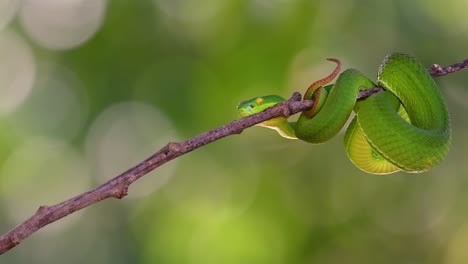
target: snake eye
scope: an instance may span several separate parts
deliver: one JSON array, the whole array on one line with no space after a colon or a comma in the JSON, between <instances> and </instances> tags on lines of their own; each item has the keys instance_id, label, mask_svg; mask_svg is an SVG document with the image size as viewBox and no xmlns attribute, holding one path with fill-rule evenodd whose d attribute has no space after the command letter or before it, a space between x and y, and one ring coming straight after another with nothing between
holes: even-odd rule
<instances>
[{"instance_id":1,"label":"snake eye","mask_svg":"<svg viewBox=\"0 0 468 264\"><path fill-rule=\"evenodd\" d=\"M262 105L263 103L263 98L260 97L256 99L257 106L258 105Z\"/></svg>"}]
</instances>

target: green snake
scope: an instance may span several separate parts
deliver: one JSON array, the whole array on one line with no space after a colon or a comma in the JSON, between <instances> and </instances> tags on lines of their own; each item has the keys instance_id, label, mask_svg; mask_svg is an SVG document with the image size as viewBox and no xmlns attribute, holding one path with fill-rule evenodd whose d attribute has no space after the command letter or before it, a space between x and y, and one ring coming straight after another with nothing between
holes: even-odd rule
<instances>
[{"instance_id":1,"label":"green snake","mask_svg":"<svg viewBox=\"0 0 468 264\"><path fill-rule=\"evenodd\" d=\"M327 59L337 64L335 70L328 76L310 85L302 99L314 99L314 106L309 110L302 112L296 122L289 122L286 118L280 117L268 120L257 125L276 130L281 136L291 139L297 139L316 144L326 142L335 136L345 124L354 110L355 115L347 129L344 138L344 145L349 159L360 169L371 174L386 174L402 171L416 173L429 170L441 162L446 155L450 146L451 138L450 120L445 102L436 84L425 68L413 58L405 54L391 53L386 56L378 71L377 83L375 83L355 69L348 69L340 74L341 62L333 58ZM258 113L284 100L281 96L269 95L246 100L238 105L238 111L241 117ZM384 90L363 100L356 100L359 91L380 86ZM334 85L323 86L339 75Z\"/></svg>"}]
</instances>

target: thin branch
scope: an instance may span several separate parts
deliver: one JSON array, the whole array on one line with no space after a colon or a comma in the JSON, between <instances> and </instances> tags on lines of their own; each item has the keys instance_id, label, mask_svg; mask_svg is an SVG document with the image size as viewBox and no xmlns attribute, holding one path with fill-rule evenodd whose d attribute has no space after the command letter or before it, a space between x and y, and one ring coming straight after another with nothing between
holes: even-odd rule
<instances>
[{"instance_id":1,"label":"thin branch","mask_svg":"<svg viewBox=\"0 0 468 264\"><path fill-rule=\"evenodd\" d=\"M277 117L288 117L297 113L310 109L313 104L313 100L305 100L301 101L301 95L295 92L290 99L274 106L260 113L237 120L204 133L182 142L176 143L169 143L160 150L145 160L114 178L95 188L71 198L58 204L50 206L40 206L36 213L26 220L0 237L0 255L8 251L35 232L43 227L77 211L108 198L116 198L120 199L126 196L130 185L144 175L169 161L203 146L230 135L239 134L245 129L267 120ZM468 68L468 60L445 67L441 67L435 63L428 71L431 75L435 77L441 76ZM382 90L381 88L377 87L373 89L362 91L358 94L357 99L363 99Z\"/></svg>"},{"instance_id":2,"label":"thin branch","mask_svg":"<svg viewBox=\"0 0 468 264\"><path fill-rule=\"evenodd\" d=\"M444 67L442 67L438 64L433 64L428 70L431 76L436 77L444 76L445 75L463 70L463 69L468 68L468 59L464 60L464 61L457 63Z\"/></svg>"}]
</instances>

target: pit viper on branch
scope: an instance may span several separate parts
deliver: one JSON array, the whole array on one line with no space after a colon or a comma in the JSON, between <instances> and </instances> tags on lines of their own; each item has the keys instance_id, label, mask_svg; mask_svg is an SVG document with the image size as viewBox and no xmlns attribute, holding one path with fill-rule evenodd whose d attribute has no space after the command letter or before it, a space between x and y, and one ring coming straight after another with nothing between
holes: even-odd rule
<instances>
[{"instance_id":1,"label":"pit viper on branch","mask_svg":"<svg viewBox=\"0 0 468 264\"><path fill-rule=\"evenodd\" d=\"M302 112L296 122L289 122L286 118L280 117L268 120L258 125L274 129L284 138L297 139L316 144L326 142L335 136L345 124L354 109L355 115L347 129L344 138L344 144L348 157L359 169L372 174L386 174L402 171L416 173L429 170L441 162L446 155L450 146L451 136L450 121L446 105L436 84L425 68L413 58L404 54L392 53L386 56L379 69L376 84L371 80L355 69L348 69L340 74L341 62L333 58L327 59L337 64L335 70L328 76L311 84L305 93L303 99L314 99L314 106L309 110ZM238 111L241 117L258 113L284 100L281 96L269 95L246 100L238 105ZM359 91L373 88L379 86L385 90L362 100L356 100ZM335 84L323 86L337 77Z\"/></svg>"}]
</instances>

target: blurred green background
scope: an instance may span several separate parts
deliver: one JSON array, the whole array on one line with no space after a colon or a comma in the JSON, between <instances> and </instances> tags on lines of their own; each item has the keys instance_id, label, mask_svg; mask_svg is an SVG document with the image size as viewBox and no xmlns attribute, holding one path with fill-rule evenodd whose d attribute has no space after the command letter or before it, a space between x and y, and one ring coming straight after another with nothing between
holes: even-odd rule
<instances>
[{"instance_id":1,"label":"blurred green background","mask_svg":"<svg viewBox=\"0 0 468 264\"><path fill-rule=\"evenodd\" d=\"M250 0L73 0L5 0L0 2L0 230L4 233L34 213L39 205L56 203L101 184L152 153L170 141L180 141L236 119L236 105L242 100L265 94L279 94L287 97L294 91L303 91L312 82L330 72L334 65L324 59L328 57L341 58L345 68L354 67L373 77L384 56L392 50L411 54L428 66L434 63L446 65L468 58L467 0L370 1ZM108 200L81 211L44 228L1 257L0 263L201 263L468 263L468 114L468 75L466 71L437 79L450 111L453 130L453 146L444 162L431 171L420 174L368 175L355 168L347 158L342 145L342 135L320 146L280 138L275 132L255 127L202 148L167 164L131 186L129 196L123 200Z\"/></svg>"}]
</instances>

